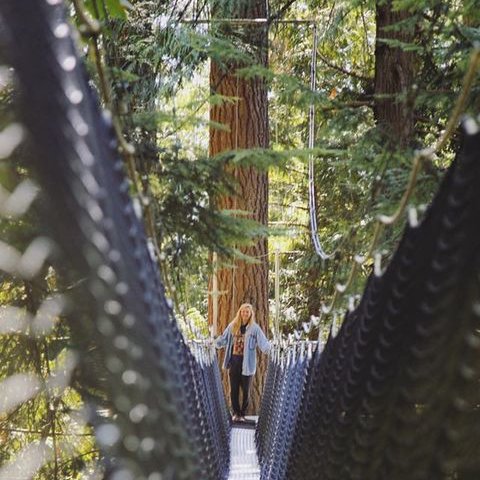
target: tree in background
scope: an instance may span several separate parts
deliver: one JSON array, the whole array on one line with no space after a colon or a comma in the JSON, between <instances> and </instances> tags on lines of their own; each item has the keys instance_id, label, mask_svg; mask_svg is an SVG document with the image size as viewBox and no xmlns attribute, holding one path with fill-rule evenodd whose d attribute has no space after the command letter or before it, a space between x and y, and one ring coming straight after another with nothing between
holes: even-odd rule
<instances>
[{"instance_id":1,"label":"tree in background","mask_svg":"<svg viewBox=\"0 0 480 480\"><path fill-rule=\"evenodd\" d=\"M245 78L240 71L246 64L235 61L220 62L211 60L210 85L213 95L225 99L220 103L213 103L210 112L210 118L217 126L211 126L209 149L212 157L231 150L260 148L267 148L269 144L267 86L263 76ZM269 321L268 308L268 264L266 235L253 240L253 245L241 249L242 258L224 258L217 273L218 289L223 293L218 298L218 318L213 320L213 295L209 300L209 324L215 321L219 334L225 329L242 303L251 303L255 310L257 322L264 331L268 332ZM235 194L216 198L215 203L218 209L232 211L233 215L245 216L266 226L268 221L268 172L251 167L234 167L229 170L236 180ZM219 27L223 35L234 37L250 55L253 63L266 68L267 62L267 24L247 24L237 27L226 25ZM231 6L231 18L247 19L254 18L267 18L266 2L257 0L248 0ZM252 410L258 412L267 362L260 359L252 386ZM227 9L218 7L214 17L229 17ZM254 258L254 262L244 259L247 255ZM227 388L228 383L224 375L224 383Z\"/></svg>"},{"instance_id":2,"label":"tree in background","mask_svg":"<svg viewBox=\"0 0 480 480\"><path fill-rule=\"evenodd\" d=\"M407 21L414 16L406 10L394 9L393 0L377 0L376 5L376 31L374 91L375 95L374 112L377 125L390 146L396 149L409 146L413 140L414 132L414 115L412 89L415 73L414 65L415 57L413 51L404 47L414 42L415 24Z\"/></svg>"}]
</instances>

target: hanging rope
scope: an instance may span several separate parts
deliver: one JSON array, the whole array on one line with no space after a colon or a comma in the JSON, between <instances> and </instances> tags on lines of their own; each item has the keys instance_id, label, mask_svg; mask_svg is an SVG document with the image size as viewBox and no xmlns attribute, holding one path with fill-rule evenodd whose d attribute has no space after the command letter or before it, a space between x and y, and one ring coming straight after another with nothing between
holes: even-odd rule
<instances>
[{"instance_id":1,"label":"hanging rope","mask_svg":"<svg viewBox=\"0 0 480 480\"><path fill-rule=\"evenodd\" d=\"M328 255L323 248L319 236L318 231L315 195L314 155L310 152L308 164L309 208L311 235L312 241L316 253L324 260L330 259L332 255ZM313 25L313 43L311 59L311 72L310 85L312 93L316 91L316 75L317 59L318 37L316 24ZM308 147L311 151L314 147L315 141L315 103L312 101L309 108L309 122Z\"/></svg>"}]
</instances>

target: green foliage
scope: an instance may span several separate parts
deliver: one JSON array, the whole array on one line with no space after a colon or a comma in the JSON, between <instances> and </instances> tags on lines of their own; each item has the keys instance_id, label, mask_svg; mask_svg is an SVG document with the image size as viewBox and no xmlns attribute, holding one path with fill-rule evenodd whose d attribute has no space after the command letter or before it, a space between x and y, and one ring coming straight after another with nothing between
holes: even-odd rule
<instances>
[{"instance_id":1,"label":"green foliage","mask_svg":"<svg viewBox=\"0 0 480 480\"><path fill-rule=\"evenodd\" d=\"M209 58L226 67L234 61L251 66L255 52L242 44L242 32L234 36L223 27L209 29L193 24L181 24L179 19L196 13L188 9L183 12L169 10L169 6L153 5L149 2L138 2L125 20L116 20L108 23L104 35L114 101L123 117L126 137L136 146L138 153L137 167L148 195L157 226L157 240L163 254L162 267L173 296L180 302L205 308L205 296L209 266L208 253L213 250L223 255L244 258L239 248L251 244L255 238L266 233L265 228L247 218L245 212L219 211L214 202L219 195L232 194L236 188L234 179L228 173L230 166L261 166L266 169L281 160L270 152L262 151L235 152L213 158L208 157L206 136L209 128L228 129L225 125L216 125L208 119L208 105L223 102L237 102L237 99L211 94L206 83L201 89L196 87L196 76L205 74L205 63Z\"/></svg>"},{"instance_id":2,"label":"green foliage","mask_svg":"<svg viewBox=\"0 0 480 480\"><path fill-rule=\"evenodd\" d=\"M199 158L193 161L178 156L172 157L169 150L167 156L160 155L160 168L157 175L153 176L150 182L153 194L159 205L158 213L162 228L161 233L163 237L171 236L172 240L168 243L162 242L168 255L171 247L175 249L175 253L171 253L174 258L180 255L183 249L196 245L207 245L220 253L227 255L233 254L233 246L252 243L252 236L265 234L263 227L241 216L239 212L219 211L212 207L212 199L224 194L233 194L235 188L233 178L225 179L225 163L221 157L215 159ZM243 233L248 228L248 234Z\"/></svg>"},{"instance_id":3,"label":"green foliage","mask_svg":"<svg viewBox=\"0 0 480 480\"><path fill-rule=\"evenodd\" d=\"M321 303L330 304L335 284L345 282L354 254L365 254L370 243L377 214L391 213L395 210L407 184L413 156L413 150L392 151L378 134L373 113L374 89L375 6L373 2L309 2L309 14L322 11L317 26L319 38L316 96L308 93L313 31L311 27L283 25L276 28L271 44L270 69L269 80L272 87L270 108L271 136L274 150L297 148L306 145L308 128L308 105L311 101L316 107L316 145L348 153L344 156L328 155L315 160L317 204L317 217L320 239L327 253L335 252L333 258L323 263L313 252L308 228L307 203L307 173L303 161L292 159L287 169L288 174L271 172L270 179L271 202L270 217L274 230L285 236L271 239L271 246L303 253L282 255L281 291L285 333L309 320L310 315L318 315ZM388 29L416 31L414 41L409 43L392 40L381 40L386 45L415 53L416 84L411 94L414 103L416 127L413 146L423 147L434 143L448 119L466 67L472 42L477 40L478 12L473 13L472 4L446 4L442 2L400 2L393 2L397 10L409 8L412 16ZM455 137L452 143L420 176L412 204L421 205L429 202L457 146ZM391 256L403 228L403 222L385 230L379 249L384 252L384 263ZM351 293L360 293L372 266L365 265L352 288ZM478 111L478 81L471 93L470 111ZM303 13L293 9L290 16L298 18Z\"/></svg>"},{"instance_id":4,"label":"green foliage","mask_svg":"<svg viewBox=\"0 0 480 480\"><path fill-rule=\"evenodd\" d=\"M269 171L270 181L271 250L277 247L305 252L301 260L283 259L284 277L282 307L288 309L294 305L297 325L319 311L320 303L331 300L335 283L344 281L348 275L348 266L354 255L364 253L369 246L376 214L394 212L407 184L413 150L397 152L386 146L377 131L372 107L374 103L375 37L375 2L312 2L307 12L292 6L286 16L296 18L317 13L319 40L316 93L309 90L313 31L311 26L299 24L272 25L270 40L270 59L268 68L252 63L251 50L241 41L246 28L223 25L207 29L200 25L178 23L175 12L156 32L157 49L156 58L162 58L162 66L157 70L160 80L156 86L158 108L135 117L136 129L144 125L157 131L160 165L148 174L157 205L161 240L175 285L182 297L205 313L205 292L196 296L190 286L205 285L208 275L208 249L226 251L244 230L250 238L260 232L249 227L241 228L238 217L215 211L211 199L233 187L228 177L223 175L224 165L253 165ZM411 16L386 30L395 31L407 29L415 32L414 41L381 40L385 45L415 53L417 85L410 93L416 116L415 145L424 146L433 143L446 122L466 67L469 47L478 35L476 25L461 23L462 14L474 19L473 4L445 6L441 1L415 2L394 2L395 9L409 9ZM226 128L208 120L208 105L237 99L210 95L205 67L208 57L227 67L235 59L246 64L238 73L245 78L262 77L268 84L272 149L227 152L215 159L207 158L207 128ZM319 233L326 250L337 252L325 265L313 254L308 229L306 151L309 104L316 106L316 149L311 153L315 159ZM440 179L443 168L452 160L454 144L422 174L413 202L419 205L428 202ZM380 248L390 256L402 230L402 224L385 231ZM352 290L360 292L371 266L365 265ZM272 12L283 8L273 2ZM143 58L140 48L134 58Z\"/></svg>"},{"instance_id":5,"label":"green foliage","mask_svg":"<svg viewBox=\"0 0 480 480\"><path fill-rule=\"evenodd\" d=\"M48 383L54 378L60 378L68 369L70 333L63 319L57 318L53 329L46 335L41 337L33 335L28 329L0 335L0 383L12 376L23 373L35 376L39 380L40 390L36 395L0 417L0 465L14 461L21 450L43 438L49 447L53 448L51 460L47 462L35 476L35 480L58 479L79 479L84 472L98 470L99 453L94 440L92 429L84 421L81 412L83 405L82 399L76 390L70 387L56 387ZM48 292L47 284L40 278L35 280L35 284L29 284L14 278L4 277L0 285L0 317L5 318L7 307L16 306L24 310L30 309L47 298Z\"/></svg>"},{"instance_id":6,"label":"green foliage","mask_svg":"<svg viewBox=\"0 0 480 480\"><path fill-rule=\"evenodd\" d=\"M188 340L196 340L202 338L208 338L210 334L208 327L208 323L206 318L196 307L189 308L183 315L182 314L179 318L180 325L185 334L185 335Z\"/></svg>"},{"instance_id":7,"label":"green foliage","mask_svg":"<svg viewBox=\"0 0 480 480\"><path fill-rule=\"evenodd\" d=\"M110 17L113 18L119 18L123 19L127 18L127 11L133 8L132 4L127 0L103 0L100 7L98 4L100 3L95 0L85 0L85 6L92 16L97 17L103 20Z\"/></svg>"},{"instance_id":8,"label":"green foliage","mask_svg":"<svg viewBox=\"0 0 480 480\"><path fill-rule=\"evenodd\" d=\"M31 444L37 444L43 439L49 449L49 459L35 475L34 480L77 480L88 472L100 474L99 455L92 429L85 421L82 412L84 405L83 400L74 381L68 386L57 382L65 375L70 375L72 337L64 317L57 316L52 319L52 327L40 334L34 333L33 322L41 304L56 297L62 290L55 272L46 266L35 279L29 281L0 272L0 322L2 326L0 336L0 386L9 389L2 383L14 375L25 374L35 378L39 389L25 401L0 414L0 466L16 461L20 452ZM41 196L22 218L0 217L0 239L22 254L36 237L44 234L38 220L38 208L44 208ZM31 154L28 144L23 144L0 169L0 183L5 190L13 191L18 184L31 176L24 166L27 156ZM9 331L5 331L5 323L24 316L28 319L25 324ZM48 316L46 308L42 316Z\"/></svg>"}]
</instances>

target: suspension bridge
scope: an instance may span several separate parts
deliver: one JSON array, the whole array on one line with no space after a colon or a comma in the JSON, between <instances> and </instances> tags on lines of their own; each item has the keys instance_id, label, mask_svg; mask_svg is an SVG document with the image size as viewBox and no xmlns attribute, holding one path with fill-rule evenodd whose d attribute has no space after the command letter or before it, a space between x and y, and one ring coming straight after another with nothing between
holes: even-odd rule
<instances>
[{"instance_id":1,"label":"suspension bridge","mask_svg":"<svg viewBox=\"0 0 480 480\"><path fill-rule=\"evenodd\" d=\"M95 337L108 374L102 381L114 414L105 417L92 407L86 414L106 459L106 477L115 480L208 479L437 480L480 479L480 395L479 388L480 312L479 293L480 251L480 135L476 119L464 121L462 148L421 222L411 217L389 266L371 275L358 306L348 311L338 332L332 330L326 342L277 344L270 355L263 399L255 429L232 427L222 387L216 356L208 342L187 344L178 328L142 224L131 198L111 118L101 109L75 48L61 2L55 0L3 1L0 6L3 41L20 88L17 129L24 133L7 137L12 149L27 137L30 163L49 209L40 213L49 239L36 239L22 254L2 245L0 263L3 270L23 278L34 279L47 255L70 278L76 286L69 294L67 304L76 306L70 322L73 335ZM49 456L50 446L41 441L0 469L0 479L11 479L26 464L29 479ZM38 391L36 379L19 377L2 385L4 399L0 401L0 413L6 414ZM2 194L1 214L23 214L37 193L30 183L23 183L11 194ZM89 370L89 350L80 343L73 363ZM11 393L22 384L23 397Z\"/></svg>"}]
</instances>

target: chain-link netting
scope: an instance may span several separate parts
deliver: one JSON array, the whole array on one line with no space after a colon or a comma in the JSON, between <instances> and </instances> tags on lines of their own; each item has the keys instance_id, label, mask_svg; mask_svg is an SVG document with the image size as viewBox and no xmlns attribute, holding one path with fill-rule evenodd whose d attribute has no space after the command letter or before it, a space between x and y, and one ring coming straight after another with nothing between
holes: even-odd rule
<instances>
[{"instance_id":1,"label":"chain-link netting","mask_svg":"<svg viewBox=\"0 0 480 480\"><path fill-rule=\"evenodd\" d=\"M298 418L300 403L308 374L309 362L312 356L312 350L304 350L305 344L298 348L294 346L288 349L288 353L283 352L280 356L277 351L269 363L259 419L256 434L257 449L261 467L261 479L280 478L285 478L286 466L290 451L296 447L292 444L294 431Z\"/></svg>"},{"instance_id":2,"label":"chain-link netting","mask_svg":"<svg viewBox=\"0 0 480 480\"><path fill-rule=\"evenodd\" d=\"M257 442L262 465L262 479L419 479L480 479L480 398L479 369L480 329L479 288L480 258L480 198L478 188L480 177L480 136L475 121L469 119L462 151L446 176L436 197L420 225L408 225L390 265L381 276L371 275L359 306L347 315L338 334L329 338L323 350L319 348L311 358L301 356L295 361L271 357L257 433Z\"/></svg>"},{"instance_id":3,"label":"chain-link netting","mask_svg":"<svg viewBox=\"0 0 480 480\"><path fill-rule=\"evenodd\" d=\"M18 90L18 117L27 133L29 148L29 163L42 189L44 198L40 221L57 247L51 263L70 284L68 320L81 371L88 369L91 354L84 339L94 343L103 364L90 380L107 392L108 413L100 415L91 403L87 420L95 426L97 440L106 455L106 477L117 480L225 478L228 471L230 422L213 345L188 346L178 328L161 282L158 270L133 202L129 195L129 186L117 148L116 139L108 113L101 111L96 95L89 84L85 68L77 54L62 2L56 0L3 1L0 5L2 52L13 69Z\"/></svg>"}]
</instances>

